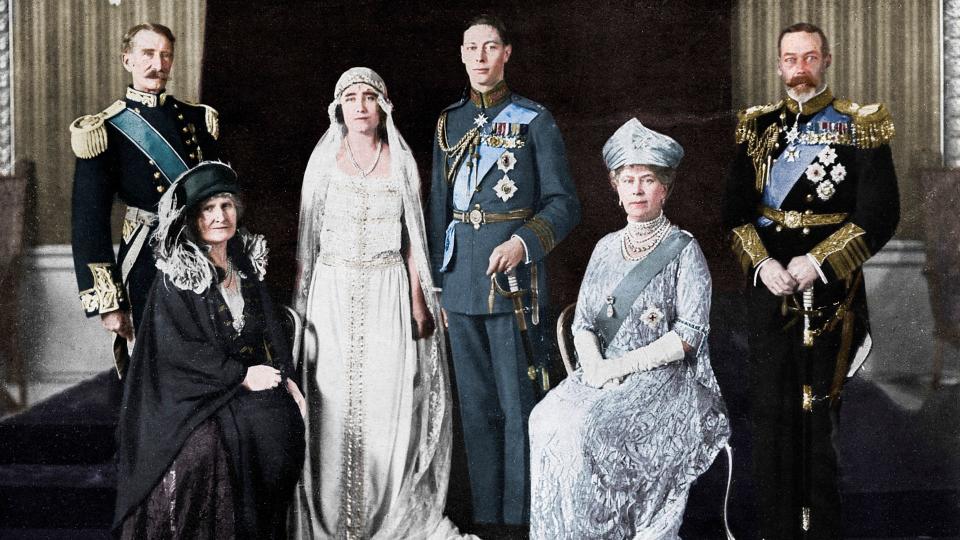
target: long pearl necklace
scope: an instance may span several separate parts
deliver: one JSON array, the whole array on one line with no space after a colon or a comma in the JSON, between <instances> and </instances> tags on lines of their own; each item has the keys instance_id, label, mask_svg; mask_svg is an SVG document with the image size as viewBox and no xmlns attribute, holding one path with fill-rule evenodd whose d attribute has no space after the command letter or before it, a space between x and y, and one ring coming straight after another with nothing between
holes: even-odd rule
<instances>
[{"instance_id":1,"label":"long pearl necklace","mask_svg":"<svg viewBox=\"0 0 960 540\"><path fill-rule=\"evenodd\" d=\"M350 145L349 139L345 138L346 145L348 152L348 157L352 164L357 170L359 173L361 178L365 179L376 167L380 160L382 149L382 140L378 140L375 160L368 170L363 169L355 158Z\"/></svg>"},{"instance_id":2,"label":"long pearl necklace","mask_svg":"<svg viewBox=\"0 0 960 540\"><path fill-rule=\"evenodd\" d=\"M652 220L644 222L629 222L622 235L622 253L625 259L632 261L642 260L658 245L669 229L670 223L661 211L660 215Z\"/></svg>"}]
</instances>

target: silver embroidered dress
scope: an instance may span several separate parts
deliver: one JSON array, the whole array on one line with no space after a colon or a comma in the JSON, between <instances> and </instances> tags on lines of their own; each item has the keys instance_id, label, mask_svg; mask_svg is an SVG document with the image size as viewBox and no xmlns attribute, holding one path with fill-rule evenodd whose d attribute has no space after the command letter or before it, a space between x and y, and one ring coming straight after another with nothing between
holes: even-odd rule
<instances>
[{"instance_id":1,"label":"silver embroidered dress","mask_svg":"<svg viewBox=\"0 0 960 540\"><path fill-rule=\"evenodd\" d=\"M693 240L641 292L604 356L611 359L646 345L672 330L695 349L683 359L652 370L628 375L619 386L600 390L581 383L579 371L554 388L536 408L530 416L531 466L531 539L635 538L646 539L677 539L690 486L710 465L729 437L729 425L725 407L711 367L707 343L712 279L697 241ZM622 230L605 236L594 249L579 293L573 331L595 331L594 320L607 307L606 298L638 262L626 260L621 252Z\"/></svg>"}]
</instances>

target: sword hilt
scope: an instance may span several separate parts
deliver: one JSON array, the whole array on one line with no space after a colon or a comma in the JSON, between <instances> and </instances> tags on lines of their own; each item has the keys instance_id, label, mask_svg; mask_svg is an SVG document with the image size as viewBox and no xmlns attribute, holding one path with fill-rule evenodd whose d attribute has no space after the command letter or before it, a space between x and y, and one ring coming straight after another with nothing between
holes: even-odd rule
<instances>
[{"instance_id":1,"label":"sword hilt","mask_svg":"<svg viewBox=\"0 0 960 540\"><path fill-rule=\"evenodd\" d=\"M802 292L802 299L804 311L803 322L804 322L803 331L803 345L807 347L812 347L814 343L814 333L811 327L811 322L809 313L813 310L814 300L814 293L812 287Z\"/></svg>"}]
</instances>

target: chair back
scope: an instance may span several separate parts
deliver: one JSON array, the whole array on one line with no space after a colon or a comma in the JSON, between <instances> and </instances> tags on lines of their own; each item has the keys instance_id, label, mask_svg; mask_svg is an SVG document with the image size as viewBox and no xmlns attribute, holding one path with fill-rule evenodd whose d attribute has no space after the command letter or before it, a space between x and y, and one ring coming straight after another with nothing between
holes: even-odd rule
<instances>
[{"instance_id":1,"label":"chair back","mask_svg":"<svg viewBox=\"0 0 960 540\"><path fill-rule=\"evenodd\" d=\"M575 302L566 306L560 313L557 320L556 332L557 338L557 344L567 375L570 376L575 370L578 364L571 327L576 306Z\"/></svg>"}]
</instances>

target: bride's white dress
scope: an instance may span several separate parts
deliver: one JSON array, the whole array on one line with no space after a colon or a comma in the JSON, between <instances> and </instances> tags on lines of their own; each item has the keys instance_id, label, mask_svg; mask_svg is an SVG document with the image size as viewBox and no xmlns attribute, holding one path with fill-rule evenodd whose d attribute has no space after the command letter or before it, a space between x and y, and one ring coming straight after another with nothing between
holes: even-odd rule
<instances>
[{"instance_id":1,"label":"bride's white dress","mask_svg":"<svg viewBox=\"0 0 960 540\"><path fill-rule=\"evenodd\" d=\"M310 277L305 313L308 325L305 366L309 414L308 449L297 513L311 516L293 527L298 538L460 538L457 529L442 515L449 472L450 431L446 373L437 339L413 340L410 287L402 246L409 244L404 222L403 182L398 177L361 179L336 169L329 176L322 205L322 217L315 231L319 247Z\"/></svg>"}]
</instances>

